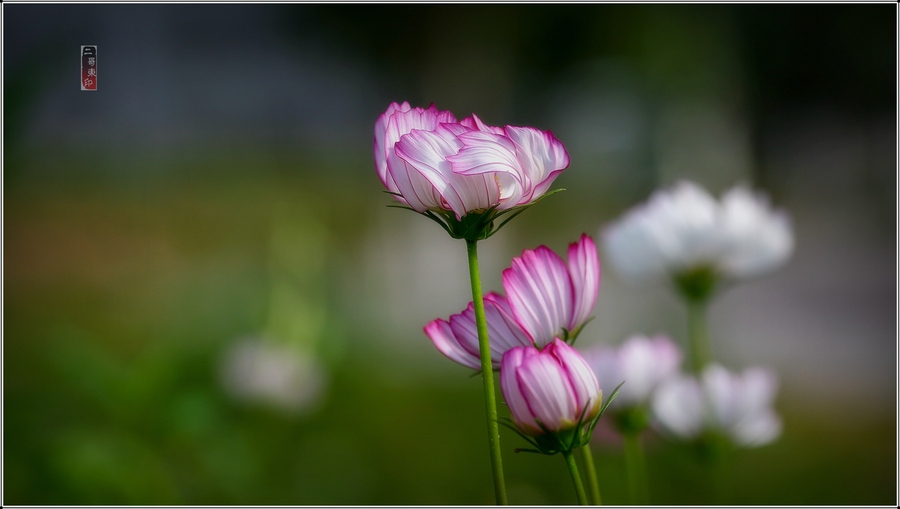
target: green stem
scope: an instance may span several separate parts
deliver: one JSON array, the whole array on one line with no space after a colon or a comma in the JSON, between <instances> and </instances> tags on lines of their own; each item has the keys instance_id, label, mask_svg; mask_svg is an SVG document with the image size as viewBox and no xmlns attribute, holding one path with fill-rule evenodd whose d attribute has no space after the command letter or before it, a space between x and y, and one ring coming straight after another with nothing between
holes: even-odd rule
<instances>
[{"instance_id":1,"label":"green stem","mask_svg":"<svg viewBox=\"0 0 900 509\"><path fill-rule=\"evenodd\" d=\"M570 450L562 453L570 472L575 488L578 501L580 505L588 505L588 501L577 467L574 456Z\"/></svg>"},{"instance_id":2,"label":"green stem","mask_svg":"<svg viewBox=\"0 0 900 509\"><path fill-rule=\"evenodd\" d=\"M727 487L729 479L731 462L729 453L727 439L721 435L717 434L706 435L701 443L704 448L703 463L708 477L709 485L709 492L711 499L711 504L718 505L722 505L727 499Z\"/></svg>"},{"instance_id":3,"label":"green stem","mask_svg":"<svg viewBox=\"0 0 900 509\"><path fill-rule=\"evenodd\" d=\"M487 423L491 462L496 499L498 505L508 505L508 501L504 479L499 438L499 427L497 406L491 357L478 262L477 247L476 241L466 240L467 247L470 277L479 343L479 347Z\"/></svg>"},{"instance_id":4,"label":"green stem","mask_svg":"<svg viewBox=\"0 0 900 509\"><path fill-rule=\"evenodd\" d=\"M690 350L692 368L696 374L702 372L711 359L711 352L707 328L706 317L706 301L702 300L688 300L688 326Z\"/></svg>"},{"instance_id":5,"label":"green stem","mask_svg":"<svg viewBox=\"0 0 900 509\"><path fill-rule=\"evenodd\" d=\"M644 455L639 432L626 432L623 434L624 442L626 468L628 479L628 485L630 497L632 505L648 505L648 491Z\"/></svg>"},{"instance_id":6,"label":"green stem","mask_svg":"<svg viewBox=\"0 0 900 509\"><path fill-rule=\"evenodd\" d=\"M586 472L591 493L593 505L602 505L600 491L591 450L589 444L585 444L581 449L585 465Z\"/></svg>"}]
</instances>

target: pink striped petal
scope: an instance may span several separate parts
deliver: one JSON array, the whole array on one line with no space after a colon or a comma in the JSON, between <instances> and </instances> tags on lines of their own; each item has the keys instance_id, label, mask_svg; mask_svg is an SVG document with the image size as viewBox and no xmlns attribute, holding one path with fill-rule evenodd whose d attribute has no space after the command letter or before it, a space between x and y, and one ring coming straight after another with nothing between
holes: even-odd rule
<instances>
[{"instance_id":1,"label":"pink striped petal","mask_svg":"<svg viewBox=\"0 0 900 509\"><path fill-rule=\"evenodd\" d=\"M544 433L535 421L518 381L517 370L525 359L540 354L535 347L516 347L505 353L501 361L500 379L501 391L514 421L519 429L525 433L535 437Z\"/></svg>"},{"instance_id":2,"label":"pink striped petal","mask_svg":"<svg viewBox=\"0 0 900 509\"><path fill-rule=\"evenodd\" d=\"M584 233L578 242L569 245L567 262L574 293L574 309L566 327L571 331L581 326L591 317L597 298L600 281L600 265L597 248L592 238Z\"/></svg>"},{"instance_id":3,"label":"pink striped petal","mask_svg":"<svg viewBox=\"0 0 900 509\"><path fill-rule=\"evenodd\" d=\"M458 153L448 158L451 163L454 172L461 175L485 175L495 178L500 190L498 211L518 205L525 190L520 164L516 156L516 149L512 142L504 136L490 132L476 130L467 132L458 136L464 147Z\"/></svg>"},{"instance_id":4,"label":"pink striped petal","mask_svg":"<svg viewBox=\"0 0 900 509\"><path fill-rule=\"evenodd\" d=\"M374 133L374 155L377 173L380 179L388 190L392 192L400 192L387 170L387 151L393 148L393 142L389 148L386 144L386 133L390 117L397 111L405 112L412 109L407 101L400 104L393 102L387 109L376 121Z\"/></svg>"},{"instance_id":5,"label":"pink striped petal","mask_svg":"<svg viewBox=\"0 0 900 509\"><path fill-rule=\"evenodd\" d=\"M440 197L431 184L401 158L396 152L396 146L400 139L414 130L432 131L441 123L456 122L455 118L450 111L439 111L432 104L428 109L414 108L407 111L396 110L388 119L384 137L385 154L387 177L383 180L390 191L397 190L411 207L420 212L433 208L442 206Z\"/></svg>"},{"instance_id":6,"label":"pink striped petal","mask_svg":"<svg viewBox=\"0 0 900 509\"><path fill-rule=\"evenodd\" d=\"M482 121L478 116L473 113L471 117L464 118L460 123L467 127L480 131L503 135L505 130L501 127L489 126Z\"/></svg>"},{"instance_id":7,"label":"pink striped petal","mask_svg":"<svg viewBox=\"0 0 900 509\"><path fill-rule=\"evenodd\" d=\"M425 332L440 352L453 361L473 369L480 369L480 356L474 355L467 349L462 346L453 332L449 323L442 319L436 319L424 327Z\"/></svg>"},{"instance_id":8,"label":"pink striped petal","mask_svg":"<svg viewBox=\"0 0 900 509\"><path fill-rule=\"evenodd\" d=\"M545 246L541 246L534 250L525 250L520 257L514 258L511 267L503 271L503 283L511 309L518 323L536 345L542 348L560 334L562 328L568 327L573 308L574 292L568 270L562 259Z\"/></svg>"},{"instance_id":9,"label":"pink striped petal","mask_svg":"<svg viewBox=\"0 0 900 509\"><path fill-rule=\"evenodd\" d=\"M569 164L569 156L562 143L549 131L542 131L529 127L506 126L505 134L513 143L516 147L516 155L523 173L523 179L526 183L525 190L520 204L528 203L545 194L555 179Z\"/></svg>"},{"instance_id":10,"label":"pink striped petal","mask_svg":"<svg viewBox=\"0 0 900 509\"><path fill-rule=\"evenodd\" d=\"M488 208L499 201L499 188L491 175L464 176L455 174L448 158L458 153L463 146L458 136L467 132L467 128L459 124L440 124L432 131L415 130L401 137L395 148L397 155L412 166L433 188L452 211L460 218L469 211Z\"/></svg>"},{"instance_id":11,"label":"pink striped petal","mask_svg":"<svg viewBox=\"0 0 900 509\"><path fill-rule=\"evenodd\" d=\"M515 320L504 297L493 292L484 295L485 315L488 331L492 368L499 368L503 353L515 347L532 345L530 340ZM440 336L437 340L451 345L456 358L451 358L458 362L457 358L463 357L467 361L460 364L480 370L480 351L476 321L473 303L470 302L465 310L449 317L449 332L439 328L442 324L432 325L436 322L445 322L439 319L432 322L428 327L432 327L432 331L426 330L430 337L434 334L450 335L449 339ZM475 366L470 361L471 357L475 359ZM446 349L446 346L438 346Z\"/></svg>"},{"instance_id":12,"label":"pink striped petal","mask_svg":"<svg viewBox=\"0 0 900 509\"><path fill-rule=\"evenodd\" d=\"M524 359L516 372L519 388L532 415L550 431L559 431L573 426L577 421L576 415L579 410L571 384L560 363L553 357L549 355L536 355Z\"/></svg>"},{"instance_id":13,"label":"pink striped petal","mask_svg":"<svg viewBox=\"0 0 900 509\"><path fill-rule=\"evenodd\" d=\"M485 311L492 354L492 358L495 362L495 367L499 366L499 360L506 351L519 346L533 346L532 342L525 332L520 327L514 316L506 298L494 292L490 292L484 296Z\"/></svg>"},{"instance_id":14,"label":"pink striped petal","mask_svg":"<svg viewBox=\"0 0 900 509\"><path fill-rule=\"evenodd\" d=\"M576 419L581 418L581 410L587 406L587 411L584 420L591 420L599 411L602 395L599 383L591 367L576 349L557 338L546 348L545 352L553 356L558 360L570 382L575 398L577 410Z\"/></svg>"}]
</instances>

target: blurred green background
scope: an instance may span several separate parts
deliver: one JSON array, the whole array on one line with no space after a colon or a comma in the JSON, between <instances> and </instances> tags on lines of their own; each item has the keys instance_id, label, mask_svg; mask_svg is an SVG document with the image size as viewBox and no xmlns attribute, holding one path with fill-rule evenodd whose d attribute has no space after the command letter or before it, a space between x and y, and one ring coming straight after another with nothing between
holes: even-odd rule
<instances>
[{"instance_id":1,"label":"blurred green background","mask_svg":"<svg viewBox=\"0 0 900 509\"><path fill-rule=\"evenodd\" d=\"M523 249L545 244L560 252L583 231L592 234L659 187L687 177L718 193L742 181L763 190L792 215L798 246L789 265L772 276L733 287L713 304L710 321L715 357L732 369L768 364L782 377L777 406L786 426L777 443L738 454L726 475L727 504L894 504L896 500L896 5L839 5L15 5L4 3L3 304L4 504L491 505L493 498L479 379L441 356L421 331L429 320L459 312L470 299L464 245L414 213L389 208L372 163L372 126L391 100L452 110L460 118L475 112L491 125L528 125L551 130L565 143L573 161L554 186L568 189L534 207L480 247L484 287L500 291L500 271ZM629 334L666 332L683 342L686 314L666 287L626 285L605 265L596 315L578 343L621 343ZM705 471L684 448L653 435L646 444L653 504L702 504L714 501ZM504 465L512 504L575 504L563 459L513 453L521 439L503 429ZM622 450L599 432L595 453L605 503L628 503ZM98 92L78 90L82 44L98 44Z\"/></svg>"}]
</instances>

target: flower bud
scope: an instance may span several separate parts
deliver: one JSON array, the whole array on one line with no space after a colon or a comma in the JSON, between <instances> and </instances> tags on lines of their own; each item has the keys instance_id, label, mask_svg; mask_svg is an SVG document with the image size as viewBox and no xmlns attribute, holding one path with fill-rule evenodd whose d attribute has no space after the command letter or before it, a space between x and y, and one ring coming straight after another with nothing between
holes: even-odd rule
<instances>
[{"instance_id":1,"label":"flower bud","mask_svg":"<svg viewBox=\"0 0 900 509\"><path fill-rule=\"evenodd\" d=\"M552 343L542 350L530 346L513 348L503 356L500 375L501 389L516 426L525 436L538 437L547 434L557 434L573 430L580 434L583 425L592 424L600 413L602 394L596 377L588 364L575 349L559 339L555 339ZM586 437L579 436L573 441L575 446L580 446L590 435ZM559 450L572 444L561 441Z\"/></svg>"}]
</instances>

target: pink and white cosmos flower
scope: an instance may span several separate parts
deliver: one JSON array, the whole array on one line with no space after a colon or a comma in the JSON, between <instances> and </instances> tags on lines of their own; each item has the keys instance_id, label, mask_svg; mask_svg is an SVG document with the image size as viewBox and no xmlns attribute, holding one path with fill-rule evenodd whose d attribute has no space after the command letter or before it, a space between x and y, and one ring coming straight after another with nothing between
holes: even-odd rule
<instances>
[{"instance_id":1,"label":"pink and white cosmos flower","mask_svg":"<svg viewBox=\"0 0 900 509\"><path fill-rule=\"evenodd\" d=\"M471 211L481 211L494 207L499 211L528 204L545 194L554 180L569 165L569 157L562 143L549 131L542 131L529 127L495 127L486 125L474 115L459 122L450 111L440 111L433 105L426 109L411 107L408 102L391 104L375 123L374 152L376 170L385 187L402 203L421 213L428 211L452 211L458 221Z\"/></svg>"},{"instance_id":2,"label":"pink and white cosmos flower","mask_svg":"<svg viewBox=\"0 0 900 509\"><path fill-rule=\"evenodd\" d=\"M575 428L580 423L589 423L600 413L602 394L598 382L590 366L574 348L557 338L542 350L530 346L513 348L504 354L501 365L500 380L502 393L511 413L512 419L520 431L530 436L539 436L549 432L559 432Z\"/></svg>"},{"instance_id":3,"label":"pink and white cosmos flower","mask_svg":"<svg viewBox=\"0 0 900 509\"><path fill-rule=\"evenodd\" d=\"M525 250L520 257L514 258L511 267L503 271L503 284L513 314L517 322L536 346L542 347L557 337L564 337L577 333L590 317L596 302L600 280L600 265L596 246L592 238L584 233L578 241L568 246L568 263L544 245L534 250Z\"/></svg>"},{"instance_id":4,"label":"pink and white cosmos flower","mask_svg":"<svg viewBox=\"0 0 900 509\"><path fill-rule=\"evenodd\" d=\"M517 346L535 346L541 349L558 337L573 336L587 321L593 311L599 289L600 271L597 249L592 239L585 234L568 248L568 263L543 245L534 250L525 250L520 257L513 259L512 266L504 271L503 282L507 297L491 292L484 296L485 311L493 368L497 369L505 352ZM423 328L438 350L453 361L473 369L481 369L474 308L470 301L466 310L450 317L449 321L438 318Z\"/></svg>"}]
</instances>

